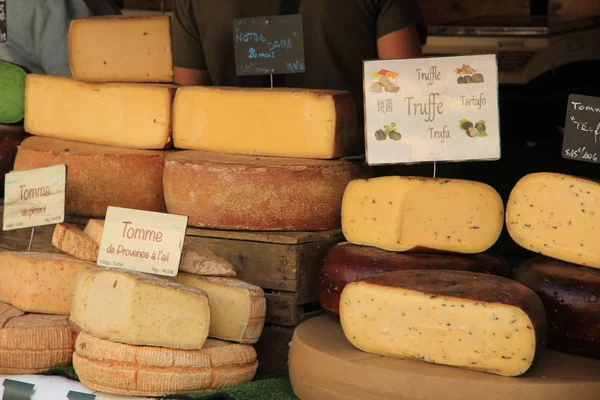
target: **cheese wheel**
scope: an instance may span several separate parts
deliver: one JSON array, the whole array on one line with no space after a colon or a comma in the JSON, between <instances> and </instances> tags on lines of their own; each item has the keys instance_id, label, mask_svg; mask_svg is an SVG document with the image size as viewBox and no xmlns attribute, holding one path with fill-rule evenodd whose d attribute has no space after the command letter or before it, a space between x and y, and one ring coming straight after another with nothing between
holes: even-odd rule
<instances>
[{"instance_id":1,"label":"cheese wheel","mask_svg":"<svg viewBox=\"0 0 600 400\"><path fill-rule=\"evenodd\" d=\"M126 149L39 137L31 137L23 141L19 148L14 166L14 170L26 170L60 164L67 164L66 214L99 217L104 217L108 206L120 207L159 212L165 212L166 208L164 200L162 179L165 152Z\"/></svg>"},{"instance_id":2,"label":"cheese wheel","mask_svg":"<svg viewBox=\"0 0 600 400\"><path fill-rule=\"evenodd\" d=\"M349 155L361 144L357 121L356 110L350 93L342 91L277 88L277 89L213 87L195 86L178 88L174 103L173 131L175 146L184 149L255 155L283 157L331 159Z\"/></svg>"},{"instance_id":3,"label":"cheese wheel","mask_svg":"<svg viewBox=\"0 0 600 400\"><path fill-rule=\"evenodd\" d=\"M531 251L568 262L600 269L600 183L576 177L554 173L534 173L526 176L519 180L511 192L507 205L506 222L509 234L517 244Z\"/></svg>"},{"instance_id":4,"label":"cheese wheel","mask_svg":"<svg viewBox=\"0 0 600 400\"><path fill-rule=\"evenodd\" d=\"M90 389L112 394L134 396L160 396L185 392L209 390L238 385L252 380L258 367L255 350L251 345L237 344L212 339L208 339L201 350L179 350L122 344L96 338L86 333L81 333L76 340L76 351L73 357L73 365L81 382Z\"/></svg>"},{"instance_id":5,"label":"cheese wheel","mask_svg":"<svg viewBox=\"0 0 600 400\"><path fill-rule=\"evenodd\" d=\"M63 223L59 223L55 227L53 234L52 241L53 246L74 257L82 260L96 262L98 256L99 246L79 228L75 225Z\"/></svg>"},{"instance_id":6,"label":"cheese wheel","mask_svg":"<svg viewBox=\"0 0 600 400\"><path fill-rule=\"evenodd\" d=\"M357 281L386 272L406 270L460 270L485 273L506 277L511 277L511 267L506 261L494 256L484 254L472 255L396 253L370 247L354 245L349 243L341 243L332 248L328 253L319 272L317 287L320 303L324 309L334 314L339 314L339 308L340 296L344 288L348 283Z\"/></svg>"},{"instance_id":7,"label":"cheese wheel","mask_svg":"<svg viewBox=\"0 0 600 400\"><path fill-rule=\"evenodd\" d=\"M22 68L14 64L0 60L0 124L9 124L18 122L22 120L24 116L24 106L26 71Z\"/></svg>"},{"instance_id":8,"label":"cheese wheel","mask_svg":"<svg viewBox=\"0 0 600 400\"><path fill-rule=\"evenodd\" d=\"M30 252L0 252L0 299L24 311L28 312L69 315L71 310L72 298L79 272L87 268L97 268L94 263L82 261L67 255Z\"/></svg>"},{"instance_id":9,"label":"cheese wheel","mask_svg":"<svg viewBox=\"0 0 600 400\"><path fill-rule=\"evenodd\" d=\"M5 303L0 303L0 373L7 374L31 374L45 371L53 367L67 365L71 363L76 335L68 322L68 316L33 314L27 314Z\"/></svg>"},{"instance_id":10,"label":"cheese wheel","mask_svg":"<svg viewBox=\"0 0 600 400\"><path fill-rule=\"evenodd\" d=\"M341 199L346 186L352 179L368 176L368 169L361 164L352 162L243 156L195 151L184 151L170 154L166 158L164 174L165 199L169 213L188 216L188 224L193 226L224 229L253 230L280 230L301 231L322 230L339 228Z\"/></svg>"},{"instance_id":11,"label":"cheese wheel","mask_svg":"<svg viewBox=\"0 0 600 400\"><path fill-rule=\"evenodd\" d=\"M366 180L355 180L349 184L343 196L342 209L342 227L344 235L349 242L360 245L368 245L392 251L406 251L426 248L443 251L472 254L483 252L495 244L503 228L504 222L504 207L501 197L491 186L477 182L463 180L389 176Z\"/></svg>"},{"instance_id":12,"label":"cheese wheel","mask_svg":"<svg viewBox=\"0 0 600 400\"><path fill-rule=\"evenodd\" d=\"M425 361L432 363L454 366L506 376L518 376L524 374L539 357L546 343L546 314L541 300L527 287L508 279L492 275L462 271L411 270L386 273L348 284L343 291L340 301L340 319L346 338L355 346L364 351L377 354Z\"/></svg>"},{"instance_id":13,"label":"cheese wheel","mask_svg":"<svg viewBox=\"0 0 600 400\"><path fill-rule=\"evenodd\" d=\"M70 68L74 79L81 81L100 82L173 82L173 66L171 46L171 18L165 14L158 16L110 16L75 19L71 21L68 38L68 47Z\"/></svg>"},{"instance_id":14,"label":"cheese wheel","mask_svg":"<svg viewBox=\"0 0 600 400\"><path fill-rule=\"evenodd\" d=\"M600 271L544 257L536 257L525 262L515 269L514 279L533 290L540 297L546 308L548 319L548 346L556 349L592 357L600 358Z\"/></svg>"}]
</instances>

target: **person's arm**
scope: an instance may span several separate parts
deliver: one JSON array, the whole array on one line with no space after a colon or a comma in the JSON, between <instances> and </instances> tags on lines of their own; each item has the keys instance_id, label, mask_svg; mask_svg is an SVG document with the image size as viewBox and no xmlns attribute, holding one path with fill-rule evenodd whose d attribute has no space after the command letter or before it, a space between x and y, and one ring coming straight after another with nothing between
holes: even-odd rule
<instances>
[{"instance_id":1,"label":"person's arm","mask_svg":"<svg viewBox=\"0 0 600 400\"><path fill-rule=\"evenodd\" d=\"M174 67L174 79L175 83L185 86L210 86L211 84L210 77L207 70L190 69L188 68Z\"/></svg>"},{"instance_id":2,"label":"person's arm","mask_svg":"<svg viewBox=\"0 0 600 400\"><path fill-rule=\"evenodd\" d=\"M422 57L422 50L419 35L415 27L410 27L391 32L379 38L377 42L378 57L381 59L400 59L417 58Z\"/></svg>"},{"instance_id":3,"label":"person's arm","mask_svg":"<svg viewBox=\"0 0 600 400\"><path fill-rule=\"evenodd\" d=\"M422 15L420 9L416 0L375 0L375 5L377 8L377 17L376 24L378 57L381 59L401 59L422 57L421 40L417 26L422 23Z\"/></svg>"}]
</instances>

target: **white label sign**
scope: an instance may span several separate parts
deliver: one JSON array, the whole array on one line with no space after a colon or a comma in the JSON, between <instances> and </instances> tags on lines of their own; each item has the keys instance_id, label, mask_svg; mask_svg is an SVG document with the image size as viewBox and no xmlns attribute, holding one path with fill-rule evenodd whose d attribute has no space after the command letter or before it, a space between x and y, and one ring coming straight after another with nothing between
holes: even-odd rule
<instances>
[{"instance_id":1,"label":"white label sign","mask_svg":"<svg viewBox=\"0 0 600 400\"><path fill-rule=\"evenodd\" d=\"M365 61L363 66L365 102L365 125L367 164L373 165L435 161L496 160L500 158L500 145L497 64L495 55L476 56Z\"/></svg>"},{"instance_id":2,"label":"white label sign","mask_svg":"<svg viewBox=\"0 0 600 400\"><path fill-rule=\"evenodd\" d=\"M114 207L108 207L97 264L104 267L119 268L161 275L172 276L177 275L187 224L187 217L175 215Z\"/></svg>"},{"instance_id":3,"label":"white label sign","mask_svg":"<svg viewBox=\"0 0 600 400\"><path fill-rule=\"evenodd\" d=\"M25 171L10 172L5 175L5 190L3 224L3 231L60 223L64 221L65 209L66 164L47 167Z\"/></svg>"}]
</instances>

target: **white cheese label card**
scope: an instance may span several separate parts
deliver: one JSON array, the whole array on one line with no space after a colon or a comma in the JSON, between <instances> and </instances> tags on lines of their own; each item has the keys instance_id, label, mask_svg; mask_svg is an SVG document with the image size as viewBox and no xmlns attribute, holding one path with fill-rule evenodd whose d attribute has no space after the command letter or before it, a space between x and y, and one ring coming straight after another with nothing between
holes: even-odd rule
<instances>
[{"instance_id":1,"label":"white cheese label card","mask_svg":"<svg viewBox=\"0 0 600 400\"><path fill-rule=\"evenodd\" d=\"M500 142L498 96L498 69L495 55L365 61L363 73L365 120L365 136L367 163L373 165L443 161L495 160L500 159Z\"/></svg>"},{"instance_id":2,"label":"white cheese label card","mask_svg":"<svg viewBox=\"0 0 600 400\"><path fill-rule=\"evenodd\" d=\"M114 207L108 207L97 263L99 266L124 269L160 275L171 276L177 275L187 224L188 217L183 216Z\"/></svg>"},{"instance_id":3,"label":"white cheese label card","mask_svg":"<svg viewBox=\"0 0 600 400\"><path fill-rule=\"evenodd\" d=\"M5 175L5 190L3 224L3 231L60 223L64 221L65 209L66 164L47 167L25 171L13 171Z\"/></svg>"},{"instance_id":4,"label":"white cheese label card","mask_svg":"<svg viewBox=\"0 0 600 400\"><path fill-rule=\"evenodd\" d=\"M580 161L596 163L600 162L600 97L595 97L579 95L570 95L568 99L563 144L563 158Z\"/></svg>"}]
</instances>

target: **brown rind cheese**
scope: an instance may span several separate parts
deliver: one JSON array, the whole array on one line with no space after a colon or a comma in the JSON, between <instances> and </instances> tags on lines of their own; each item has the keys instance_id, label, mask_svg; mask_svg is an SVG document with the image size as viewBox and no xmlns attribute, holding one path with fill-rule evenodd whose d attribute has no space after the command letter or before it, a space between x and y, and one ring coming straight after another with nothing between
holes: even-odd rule
<instances>
[{"instance_id":1,"label":"brown rind cheese","mask_svg":"<svg viewBox=\"0 0 600 400\"><path fill-rule=\"evenodd\" d=\"M363 164L340 160L335 161L261 157L241 155L230 155L198 151L183 151L170 154L166 157L164 176L165 199L169 213L188 216L188 224L193 226L223 229L288 231L304 231L334 229L340 227L341 200L346 186L351 180L369 175L369 170Z\"/></svg>"},{"instance_id":2,"label":"brown rind cheese","mask_svg":"<svg viewBox=\"0 0 600 400\"><path fill-rule=\"evenodd\" d=\"M319 273L317 289L322 308L338 316L340 296L346 284L364 279L381 273L405 270L459 270L486 273L506 277L511 277L511 267L506 261L498 257L485 254L472 255L440 254L419 254L391 252L372 247L355 245L348 243L341 243L331 249L327 255Z\"/></svg>"},{"instance_id":3,"label":"brown rind cheese","mask_svg":"<svg viewBox=\"0 0 600 400\"><path fill-rule=\"evenodd\" d=\"M546 257L540 256L526 261L514 270L514 279L534 291L541 299L545 306L548 319L548 347L585 356L600 358L600 270L582 267Z\"/></svg>"}]
</instances>

